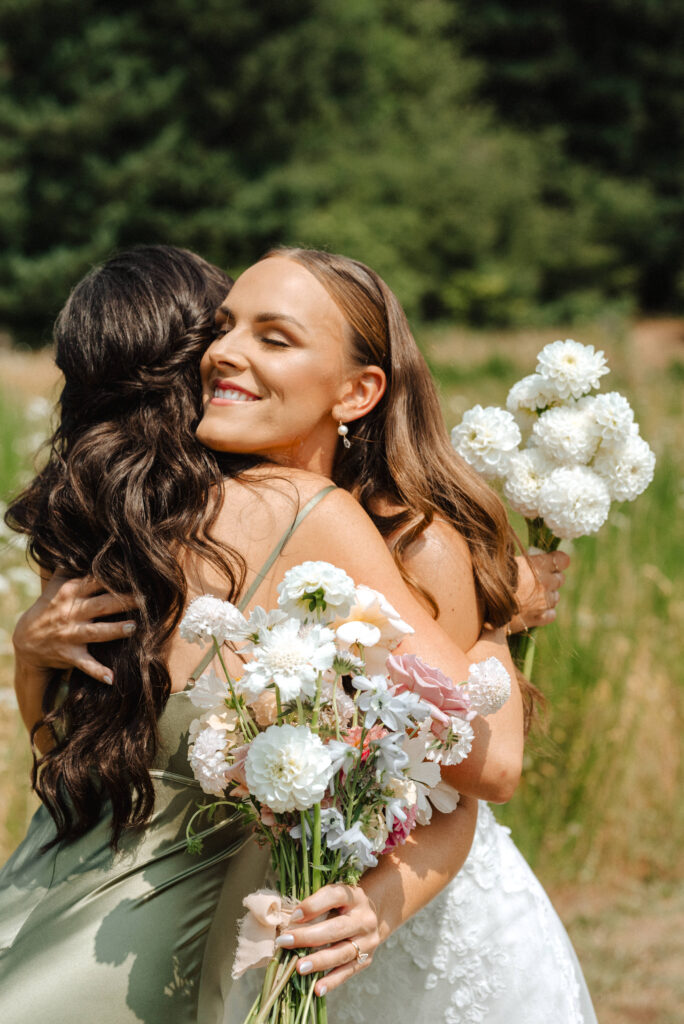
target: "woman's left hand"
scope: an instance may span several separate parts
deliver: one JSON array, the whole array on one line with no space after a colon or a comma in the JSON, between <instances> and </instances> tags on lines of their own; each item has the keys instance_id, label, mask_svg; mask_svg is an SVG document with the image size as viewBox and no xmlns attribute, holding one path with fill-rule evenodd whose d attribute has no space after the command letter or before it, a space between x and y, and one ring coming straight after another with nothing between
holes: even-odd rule
<instances>
[{"instance_id":1,"label":"woman's left hand","mask_svg":"<svg viewBox=\"0 0 684 1024\"><path fill-rule=\"evenodd\" d=\"M276 941L276 945L287 949L304 948L310 951L298 961L297 970L300 975L329 972L315 984L315 994L321 996L330 992L371 963L380 941L377 915L362 887L343 884L329 884L303 900L293 915L297 920ZM322 920L317 919L334 911L336 912Z\"/></svg>"},{"instance_id":2,"label":"woman's left hand","mask_svg":"<svg viewBox=\"0 0 684 1024\"><path fill-rule=\"evenodd\" d=\"M529 559L518 557L519 581L516 595L520 612L510 621L510 632L516 632L549 624L556 618L556 606L559 600L561 587L566 579L564 573L570 563L570 557L564 552L558 550L550 553L535 553L529 555Z\"/></svg>"}]
</instances>

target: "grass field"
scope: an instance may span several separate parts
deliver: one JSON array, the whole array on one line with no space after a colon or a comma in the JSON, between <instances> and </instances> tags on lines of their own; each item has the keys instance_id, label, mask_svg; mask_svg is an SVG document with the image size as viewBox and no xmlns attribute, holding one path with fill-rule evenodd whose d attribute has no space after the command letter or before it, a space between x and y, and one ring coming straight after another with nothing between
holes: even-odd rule
<instances>
[{"instance_id":1,"label":"grass field","mask_svg":"<svg viewBox=\"0 0 684 1024\"><path fill-rule=\"evenodd\" d=\"M684 383L684 330L677 321L634 325L617 321L591 325L573 336L604 349L613 372L603 388L622 390L631 400L644 435L658 454L656 477L649 491L633 504L617 506L598 537L581 539L572 546L572 565L556 624L540 634L534 678L548 698L548 710L528 743L525 778L512 802L497 812L554 896L582 956L602 1023L674 1024L684 995L681 973L676 968L684 930L684 901L681 890L684 820L681 797L683 774L680 739L684 717L680 638L684 627L684 532L680 526L684 504L684 416L681 396ZM450 427L472 403L503 404L509 385L533 368L538 348L565 332L483 334L445 329L424 335L424 346L440 385L445 416ZM4 538L0 565L0 862L19 840L35 804L27 785L29 758L26 740L13 704L9 635L16 616L31 600L34 587L22 571L22 553ZM56 377L47 354L0 352L0 431L0 497L8 497L31 468L30 452L47 426L46 407L34 398L55 398Z\"/></svg>"}]
</instances>

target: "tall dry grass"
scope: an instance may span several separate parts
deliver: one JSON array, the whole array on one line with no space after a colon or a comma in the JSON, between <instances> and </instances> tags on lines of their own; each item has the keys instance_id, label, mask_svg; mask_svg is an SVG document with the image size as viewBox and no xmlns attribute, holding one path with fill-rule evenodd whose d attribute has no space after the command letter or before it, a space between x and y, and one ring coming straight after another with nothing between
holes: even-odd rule
<instances>
[{"instance_id":1,"label":"tall dry grass","mask_svg":"<svg viewBox=\"0 0 684 1024\"><path fill-rule=\"evenodd\" d=\"M684 720L680 638L684 624L684 536L678 524L684 507L681 391L684 383L684 357L669 334L652 349L653 336L617 322L589 326L576 337L605 349L613 372L606 385L626 392L659 459L652 488L633 504L617 506L599 536L574 542L572 565L556 624L539 633L535 678L549 699L544 731L537 729L528 744L525 778L514 800L498 812L547 885L571 879L600 879L617 871L643 876L675 877L684 830L680 737ZM445 330L426 336L426 349L440 383L446 420L451 427L471 404L503 404L509 384L533 369L535 352L555 336L549 332L490 334ZM14 620L32 596L18 574L0 597L0 862L20 838L35 802L28 789L28 745L13 704L9 636ZM54 396L54 378L47 355L36 357L0 352L1 379L12 383L0 393L0 497L7 497L30 467L29 450L47 428L44 410L30 404L31 396ZM0 574L22 558L4 543Z\"/></svg>"}]
</instances>

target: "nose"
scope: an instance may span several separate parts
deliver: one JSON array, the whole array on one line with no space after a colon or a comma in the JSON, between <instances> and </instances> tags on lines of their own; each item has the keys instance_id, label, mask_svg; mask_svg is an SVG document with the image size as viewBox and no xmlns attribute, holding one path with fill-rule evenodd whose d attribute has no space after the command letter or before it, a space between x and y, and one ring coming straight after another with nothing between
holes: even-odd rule
<instances>
[{"instance_id":1,"label":"nose","mask_svg":"<svg viewBox=\"0 0 684 1024\"><path fill-rule=\"evenodd\" d=\"M237 331L234 329L218 336L206 350L204 358L212 368L228 372L245 370L249 364Z\"/></svg>"}]
</instances>

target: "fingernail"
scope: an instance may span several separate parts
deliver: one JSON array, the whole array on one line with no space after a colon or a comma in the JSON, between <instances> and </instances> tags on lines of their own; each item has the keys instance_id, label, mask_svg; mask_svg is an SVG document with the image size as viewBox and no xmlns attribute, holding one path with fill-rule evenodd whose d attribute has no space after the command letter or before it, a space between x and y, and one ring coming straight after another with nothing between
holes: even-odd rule
<instances>
[{"instance_id":1,"label":"fingernail","mask_svg":"<svg viewBox=\"0 0 684 1024\"><path fill-rule=\"evenodd\" d=\"M312 961L308 960L304 960L299 963L297 968L299 973L302 974L310 973L313 969L313 965Z\"/></svg>"},{"instance_id":2,"label":"fingernail","mask_svg":"<svg viewBox=\"0 0 684 1024\"><path fill-rule=\"evenodd\" d=\"M135 623L127 623L123 625L123 633L129 635L135 632L137 627Z\"/></svg>"},{"instance_id":3,"label":"fingernail","mask_svg":"<svg viewBox=\"0 0 684 1024\"><path fill-rule=\"evenodd\" d=\"M290 934L284 934L275 939L275 945L278 947L288 947L294 945L294 936Z\"/></svg>"},{"instance_id":4,"label":"fingernail","mask_svg":"<svg viewBox=\"0 0 684 1024\"><path fill-rule=\"evenodd\" d=\"M297 909L290 915L290 922L293 923L299 921L304 917L304 913L301 909Z\"/></svg>"},{"instance_id":5,"label":"fingernail","mask_svg":"<svg viewBox=\"0 0 684 1024\"><path fill-rule=\"evenodd\" d=\"M103 680L106 684L111 685L113 684L113 677L111 674L107 674L103 676Z\"/></svg>"},{"instance_id":6,"label":"fingernail","mask_svg":"<svg viewBox=\"0 0 684 1024\"><path fill-rule=\"evenodd\" d=\"M322 997L326 995L327 991L327 986L323 983L317 990L319 997Z\"/></svg>"}]
</instances>

